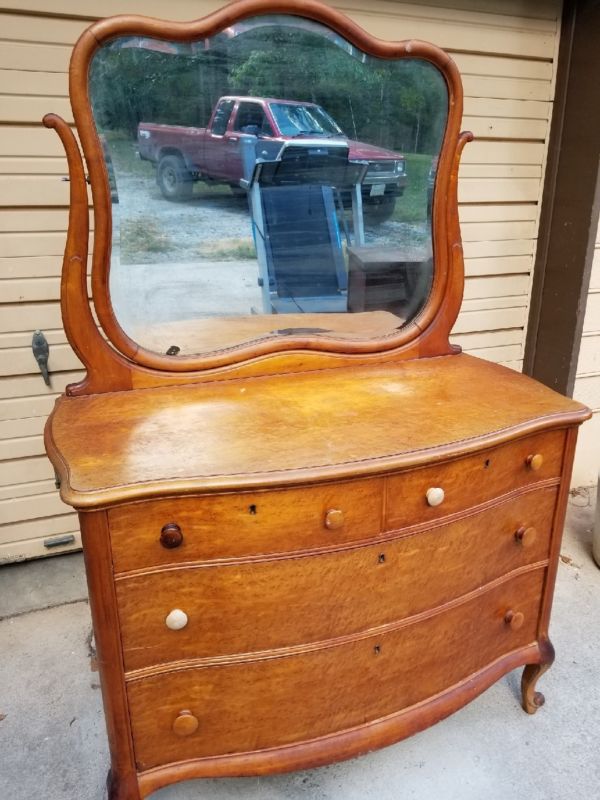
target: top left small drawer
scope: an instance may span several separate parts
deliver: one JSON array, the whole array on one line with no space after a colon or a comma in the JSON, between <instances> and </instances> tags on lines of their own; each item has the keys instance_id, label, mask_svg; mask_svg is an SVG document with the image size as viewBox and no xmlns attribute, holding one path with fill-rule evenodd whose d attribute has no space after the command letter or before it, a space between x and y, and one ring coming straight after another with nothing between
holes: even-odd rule
<instances>
[{"instance_id":1,"label":"top left small drawer","mask_svg":"<svg viewBox=\"0 0 600 800\"><path fill-rule=\"evenodd\" d=\"M134 503L110 509L108 513L114 568L116 573L156 566L207 560L233 559L332 547L348 542L372 538L381 532L382 516L383 481L377 478L340 483L323 484L312 487L215 495L192 496Z\"/></svg>"}]
</instances>

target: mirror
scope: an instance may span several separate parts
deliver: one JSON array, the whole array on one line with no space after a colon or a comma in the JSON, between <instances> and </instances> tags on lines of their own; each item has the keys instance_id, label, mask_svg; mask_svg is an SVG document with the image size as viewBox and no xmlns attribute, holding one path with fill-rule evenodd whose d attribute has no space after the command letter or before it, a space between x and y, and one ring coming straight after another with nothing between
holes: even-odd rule
<instances>
[{"instance_id":1,"label":"mirror","mask_svg":"<svg viewBox=\"0 0 600 800\"><path fill-rule=\"evenodd\" d=\"M271 338L315 336L326 339L361 341L392 336L417 316L426 303L433 282L432 201L438 157L447 122L448 96L445 78L435 65L421 58L382 59L367 55L326 26L296 17L271 15L245 19L211 37L182 43L141 36L119 36L97 49L89 71L89 97L109 176L113 221L109 282L111 302L118 324L131 339L147 350L176 357L208 354Z\"/></svg>"}]
</instances>

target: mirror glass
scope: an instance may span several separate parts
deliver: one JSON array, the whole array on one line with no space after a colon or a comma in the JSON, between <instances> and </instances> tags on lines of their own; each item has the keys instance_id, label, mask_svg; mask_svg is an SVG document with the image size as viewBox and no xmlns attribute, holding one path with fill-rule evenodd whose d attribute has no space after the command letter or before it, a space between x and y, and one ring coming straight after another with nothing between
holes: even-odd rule
<instances>
[{"instance_id":1,"label":"mirror glass","mask_svg":"<svg viewBox=\"0 0 600 800\"><path fill-rule=\"evenodd\" d=\"M137 344L156 353L178 356L210 353L273 337L306 336L356 340L377 339L394 334L416 316L427 300L433 280L431 210L437 160L447 120L448 102L445 78L431 62L413 58L385 60L367 55L323 25L291 16L262 16L238 22L213 37L182 43L138 36L117 37L94 53L89 80L90 100L109 175L113 217L113 233L109 283L112 306L121 327Z\"/></svg>"}]
</instances>

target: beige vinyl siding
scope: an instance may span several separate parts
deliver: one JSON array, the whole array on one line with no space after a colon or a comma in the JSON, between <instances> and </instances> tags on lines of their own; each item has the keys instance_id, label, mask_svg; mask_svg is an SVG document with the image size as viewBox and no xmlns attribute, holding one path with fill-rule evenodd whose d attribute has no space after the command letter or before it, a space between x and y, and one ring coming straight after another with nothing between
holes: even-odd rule
<instances>
[{"instance_id":1,"label":"beige vinyl siding","mask_svg":"<svg viewBox=\"0 0 600 800\"><path fill-rule=\"evenodd\" d=\"M0 561L47 554L43 539L77 530L76 517L58 498L51 467L43 452L42 425L57 395L82 374L61 327L59 302L60 269L67 221L68 185L60 179L67 171L59 137L39 124L44 112L53 111L72 121L67 95L67 71L71 48L78 35L98 15L98 3L69 0L6 0L0 16L3 43L0 49ZM462 73L465 90L465 129L471 129L478 139L465 150L460 179L460 207L467 271L464 305L452 338L468 352L521 369L554 83L561 0L491 0L483 5L477 0L443 0L409 3L380 0L347 0L333 4L375 35L385 39L425 38L451 51ZM183 20L203 16L223 3L203 0L173 0L167 5L157 0L105 0L101 7L103 15L125 12ZM33 329L42 328L50 343L51 388L45 387L29 348Z\"/></svg>"},{"instance_id":2,"label":"beige vinyl siding","mask_svg":"<svg viewBox=\"0 0 600 800\"><path fill-rule=\"evenodd\" d=\"M597 482L600 469L600 226L597 233L588 295L587 299L574 393L574 397L589 406L594 412L592 419L584 424L580 432L575 460L572 484L576 486L590 486Z\"/></svg>"}]
</instances>

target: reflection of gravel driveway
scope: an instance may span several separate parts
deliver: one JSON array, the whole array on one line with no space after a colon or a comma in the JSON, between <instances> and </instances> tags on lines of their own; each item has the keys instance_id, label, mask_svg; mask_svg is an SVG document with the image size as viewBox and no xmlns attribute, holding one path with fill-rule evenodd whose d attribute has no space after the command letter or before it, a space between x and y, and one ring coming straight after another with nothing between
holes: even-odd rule
<instances>
[{"instance_id":1,"label":"reflection of gravel driveway","mask_svg":"<svg viewBox=\"0 0 600 800\"><path fill-rule=\"evenodd\" d=\"M121 174L118 180L119 205L113 208L118 209L122 233L122 263L155 263L174 260L197 260L208 255L202 251L217 247L225 247L232 239L237 244L244 242L251 243L252 233L246 197L235 198L226 187L209 188L202 184L192 200L185 202L170 202L163 198L153 177L125 176Z\"/></svg>"},{"instance_id":2,"label":"reflection of gravel driveway","mask_svg":"<svg viewBox=\"0 0 600 800\"><path fill-rule=\"evenodd\" d=\"M120 219L121 237L121 263L150 263L196 261L205 259L234 260L254 257L251 222L246 198L233 196L228 187L210 187L203 183L195 184L193 199L185 202L171 202L163 199L155 180L154 171L148 164L149 176L118 173L118 186L119 204L112 207ZM379 225L365 226L365 237L367 245L423 247L427 249L428 237L423 225L408 224L391 220ZM348 227L351 233L351 222L348 218Z\"/></svg>"}]
</instances>

